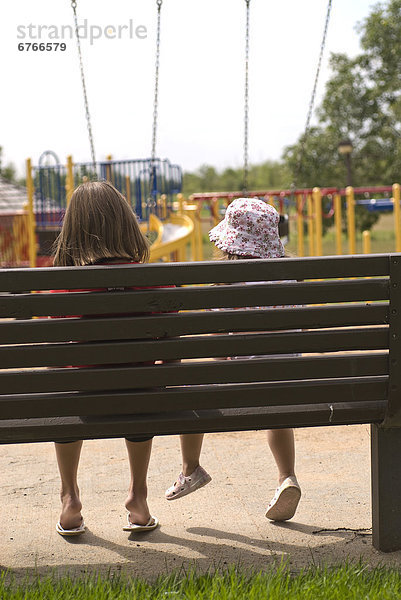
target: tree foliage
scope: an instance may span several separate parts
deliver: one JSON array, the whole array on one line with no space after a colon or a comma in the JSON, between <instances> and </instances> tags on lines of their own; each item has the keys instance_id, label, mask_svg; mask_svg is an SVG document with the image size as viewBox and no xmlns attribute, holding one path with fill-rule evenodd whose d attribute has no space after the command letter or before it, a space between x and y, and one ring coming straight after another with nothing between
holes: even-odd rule
<instances>
[{"instance_id":1,"label":"tree foliage","mask_svg":"<svg viewBox=\"0 0 401 600\"><path fill-rule=\"evenodd\" d=\"M228 168L220 172L210 165L204 165L193 173L184 173L183 186L184 193L189 196L193 193L220 191L235 191L242 190L243 186L243 169L238 169ZM248 179L248 187L253 190L261 189L260 190L288 188L291 182L291 176L287 165L280 161L267 161L262 164L251 166Z\"/></svg>"},{"instance_id":2,"label":"tree foliage","mask_svg":"<svg viewBox=\"0 0 401 600\"><path fill-rule=\"evenodd\" d=\"M370 14L358 27L361 38L361 53L353 59L343 54L331 54L330 65L333 74L326 86L324 99L318 110L318 126L311 131L305 143L300 178L300 185L333 185L342 186L346 180L344 160L338 155L337 146L342 139L347 138L351 140L354 148L352 156L353 170L353 182L355 186L388 184L401 178L401 0L389 0L375 6ZM295 176L296 163L302 146L302 137L296 144L286 149L283 158Z\"/></svg>"},{"instance_id":3,"label":"tree foliage","mask_svg":"<svg viewBox=\"0 0 401 600\"><path fill-rule=\"evenodd\" d=\"M17 180L16 175L16 171L15 166L11 163L6 164L8 165L3 166L3 149L0 145L0 174L3 178L4 179L11 182L16 182Z\"/></svg>"}]
</instances>

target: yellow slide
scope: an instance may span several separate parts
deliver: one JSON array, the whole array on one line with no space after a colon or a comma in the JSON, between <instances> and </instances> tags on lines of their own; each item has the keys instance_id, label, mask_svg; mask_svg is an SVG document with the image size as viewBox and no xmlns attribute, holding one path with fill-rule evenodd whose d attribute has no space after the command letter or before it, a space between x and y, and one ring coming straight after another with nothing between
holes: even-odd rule
<instances>
[{"instance_id":1,"label":"yellow slide","mask_svg":"<svg viewBox=\"0 0 401 600\"><path fill-rule=\"evenodd\" d=\"M183 262L187 260L187 255L186 248L189 243L191 246L190 260L194 260L194 245L195 241L194 236L194 223L190 217L183 215L173 215L163 224L155 215L151 214L149 221L149 229L147 223L141 224L141 229L144 234L149 230L156 233L156 238L151 246L150 253L150 262L163 261L168 261Z\"/></svg>"}]
</instances>

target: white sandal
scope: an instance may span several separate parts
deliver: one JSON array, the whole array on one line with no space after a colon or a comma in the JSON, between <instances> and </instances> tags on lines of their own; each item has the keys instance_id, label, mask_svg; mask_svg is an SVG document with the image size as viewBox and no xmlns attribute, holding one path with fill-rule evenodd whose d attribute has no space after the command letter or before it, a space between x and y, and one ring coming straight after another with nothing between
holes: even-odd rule
<instances>
[{"instance_id":1,"label":"white sandal","mask_svg":"<svg viewBox=\"0 0 401 600\"><path fill-rule=\"evenodd\" d=\"M268 519L275 521L285 521L291 519L294 515L301 497L301 489L295 476L290 476L284 480L284 482L277 488L274 496L267 508L265 515Z\"/></svg>"},{"instance_id":2,"label":"white sandal","mask_svg":"<svg viewBox=\"0 0 401 600\"><path fill-rule=\"evenodd\" d=\"M206 485L212 480L211 476L199 465L190 476L185 476L181 472L177 481L165 491L165 496L167 500L174 500L189 494Z\"/></svg>"}]
</instances>

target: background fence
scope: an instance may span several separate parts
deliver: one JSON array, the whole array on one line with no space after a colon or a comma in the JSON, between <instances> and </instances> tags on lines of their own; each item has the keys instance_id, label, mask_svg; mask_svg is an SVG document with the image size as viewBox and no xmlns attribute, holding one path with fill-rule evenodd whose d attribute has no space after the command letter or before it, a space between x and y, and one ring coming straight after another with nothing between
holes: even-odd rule
<instances>
[{"instance_id":1,"label":"background fence","mask_svg":"<svg viewBox=\"0 0 401 600\"><path fill-rule=\"evenodd\" d=\"M95 163L73 163L72 158L68 156L67 165L38 166L33 168L33 182L35 190L34 201L34 207L37 230L60 228L66 207L73 191L82 182L94 180L106 180L111 182L128 200L140 221L148 220L150 212L154 213L162 220L168 218L175 195L181 192L182 186L182 172L180 167L170 163L168 159L124 160L109 160Z\"/></svg>"}]
</instances>

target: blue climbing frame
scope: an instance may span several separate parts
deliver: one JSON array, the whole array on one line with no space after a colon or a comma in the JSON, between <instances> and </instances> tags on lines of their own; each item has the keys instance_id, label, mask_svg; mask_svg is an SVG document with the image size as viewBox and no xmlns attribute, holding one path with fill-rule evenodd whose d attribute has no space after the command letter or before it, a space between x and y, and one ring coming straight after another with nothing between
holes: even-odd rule
<instances>
[{"instance_id":1,"label":"blue climbing frame","mask_svg":"<svg viewBox=\"0 0 401 600\"><path fill-rule=\"evenodd\" d=\"M134 159L132 160L109 160L96 163L96 172L92 163L77 163L73 165L74 187L87 180L109 180L123 194L128 198L139 220L144 221L148 219L151 208L156 215L162 220L169 215L172 205L174 195L182 191L182 171L180 166L173 164L167 159ZM66 189L67 173L67 167L60 164L48 166L39 166L34 168L35 202L36 225L38 229L57 229L61 226L67 203ZM161 195L166 195L166 212L157 200ZM150 177L154 169L154 178ZM153 189L149 189L153 181ZM148 199L152 200L152 208Z\"/></svg>"}]
</instances>

